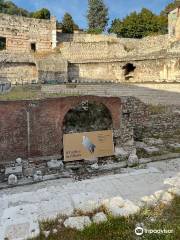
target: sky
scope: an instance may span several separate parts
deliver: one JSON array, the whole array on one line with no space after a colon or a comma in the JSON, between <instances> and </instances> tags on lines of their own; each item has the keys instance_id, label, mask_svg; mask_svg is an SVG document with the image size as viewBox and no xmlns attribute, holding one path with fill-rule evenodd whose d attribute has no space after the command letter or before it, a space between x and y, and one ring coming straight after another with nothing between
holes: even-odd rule
<instances>
[{"instance_id":1,"label":"sky","mask_svg":"<svg viewBox=\"0 0 180 240\"><path fill-rule=\"evenodd\" d=\"M40 9L41 8L48 8L51 12L52 15L56 16L57 19L61 21L65 12L67 12L71 14L75 22L82 28L87 28L87 22L86 17L87 9L88 3L87 5L88 0L12 0L15 4L26 9L30 11L35 11ZM108 6L109 10L109 18L110 16L109 24L115 18L122 18L126 16L128 14L133 11L139 11L144 7L145 7L151 10L156 13L160 13L163 8L169 3L173 1L171 0L104 0L105 4Z\"/></svg>"}]
</instances>

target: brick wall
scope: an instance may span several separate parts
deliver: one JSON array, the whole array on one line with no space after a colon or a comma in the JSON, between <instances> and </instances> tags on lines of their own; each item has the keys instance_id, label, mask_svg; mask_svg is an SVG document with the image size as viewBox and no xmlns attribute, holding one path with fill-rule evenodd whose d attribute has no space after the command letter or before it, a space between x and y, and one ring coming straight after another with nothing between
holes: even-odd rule
<instances>
[{"instance_id":1,"label":"brick wall","mask_svg":"<svg viewBox=\"0 0 180 240\"><path fill-rule=\"evenodd\" d=\"M121 100L115 97L111 97L80 96L82 97L68 97L53 99L48 99L33 101L1 101L0 104L0 163L11 161L18 157L26 158L31 157L49 156L60 155L62 151L62 128L64 118L67 112L74 106L80 104L83 100L87 100L99 103L103 103L110 111L112 117L114 129L120 129Z\"/></svg>"}]
</instances>

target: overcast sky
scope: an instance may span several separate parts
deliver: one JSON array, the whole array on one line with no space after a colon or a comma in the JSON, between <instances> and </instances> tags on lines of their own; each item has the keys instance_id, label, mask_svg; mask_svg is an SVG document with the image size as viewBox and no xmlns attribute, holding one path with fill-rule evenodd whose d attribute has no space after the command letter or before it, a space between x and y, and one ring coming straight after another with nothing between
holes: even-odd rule
<instances>
[{"instance_id":1,"label":"overcast sky","mask_svg":"<svg viewBox=\"0 0 180 240\"><path fill-rule=\"evenodd\" d=\"M87 4L88 0L11 0L20 7L22 7L30 11L35 11L39 9L44 7L49 9L51 12L51 14L56 16L58 20L61 20L65 12L69 12L73 17L73 18L78 25L82 28L86 28L87 26L86 16L87 8ZM151 9L153 12L158 13L169 3L173 1L171 0L104 0L109 9L110 23L115 17L122 18L124 17L128 14L133 11L139 11L144 7Z\"/></svg>"}]
</instances>

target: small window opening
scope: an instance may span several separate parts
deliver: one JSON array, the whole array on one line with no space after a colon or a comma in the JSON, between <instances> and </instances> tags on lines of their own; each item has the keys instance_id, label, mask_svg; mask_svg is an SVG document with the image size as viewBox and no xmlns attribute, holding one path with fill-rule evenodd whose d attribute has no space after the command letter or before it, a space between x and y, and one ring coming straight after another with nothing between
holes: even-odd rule
<instances>
[{"instance_id":1,"label":"small window opening","mask_svg":"<svg viewBox=\"0 0 180 240\"><path fill-rule=\"evenodd\" d=\"M130 80L128 79L135 77L133 76L134 72L135 68L136 70L136 66L135 66L131 63L126 64L125 67L124 65L122 69L124 69L124 72L125 80Z\"/></svg>"},{"instance_id":2,"label":"small window opening","mask_svg":"<svg viewBox=\"0 0 180 240\"><path fill-rule=\"evenodd\" d=\"M36 43L31 43L31 50L35 52L36 50Z\"/></svg>"},{"instance_id":3,"label":"small window opening","mask_svg":"<svg viewBox=\"0 0 180 240\"><path fill-rule=\"evenodd\" d=\"M0 37L0 50L5 50L6 48L6 38L2 37Z\"/></svg>"}]
</instances>

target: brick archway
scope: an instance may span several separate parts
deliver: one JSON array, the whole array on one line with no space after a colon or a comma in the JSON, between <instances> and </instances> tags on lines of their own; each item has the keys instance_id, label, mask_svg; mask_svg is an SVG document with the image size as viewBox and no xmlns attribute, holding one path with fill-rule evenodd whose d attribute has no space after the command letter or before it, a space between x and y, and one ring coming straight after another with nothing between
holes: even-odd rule
<instances>
[{"instance_id":1,"label":"brick archway","mask_svg":"<svg viewBox=\"0 0 180 240\"><path fill-rule=\"evenodd\" d=\"M83 101L87 100L90 102L102 103L108 108L112 118L113 125L113 129L117 129L120 128L121 109L121 102L120 98L114 97L81 96L79 97L71 96L73 97L66 97L29 101L4 101L0 102L0 123L1 127L0 134L2 136L0 139L0 162L5 161L7 162L18 157L21 157L25 159L29 157L32 158L51 156L60 156L63 146L63 132L62 130L64 118L68 111L79 104Z\"/></svg>"},{"instance_id":2,"label":"brick archway","mask_svg":"<svg viewBox=\"0 0 180 240\"><path fill-rule=\"evenodd\" d=\"M82 102L87 100L88 102L92 103L103 104L109 111L111 115L113 124L113 128L116 129L120 128L120 122L121 106L121 102L120 98L112 97L107 97L89 96L83 96L79 97L71 97L74 99L69 98L70 102L69 100L68 103L64 109L63 114L63 120L68 112L73 108L77 106L82 103ZM62 123L63 125L63 122Z\"/></svg>"}]
</instances>

